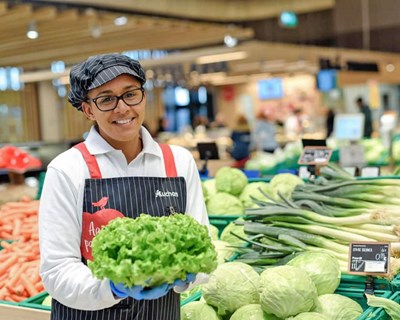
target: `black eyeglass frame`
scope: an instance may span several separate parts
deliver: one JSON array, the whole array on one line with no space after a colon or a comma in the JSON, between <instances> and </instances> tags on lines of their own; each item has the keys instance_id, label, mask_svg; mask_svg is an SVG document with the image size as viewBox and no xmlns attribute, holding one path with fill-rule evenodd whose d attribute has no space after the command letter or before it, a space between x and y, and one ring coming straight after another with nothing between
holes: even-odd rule
<instances>
[{"instance_id":1,"label":"black eyeglass frame","mask_svg":"<svg viewBox=\"0 0 400 320\"><path fill-rule=\"evenodd\" d=\"M120 100L121 100L127 105L131 107L139 104L143 101L145 92L145 89L142 87L138 88L136 88L125 92L119 96L111 96L109 97L114 97L117 99L114 107L110 109L104 110L99 108L99 107L97 104L97 100L101 98L107 97L108 95L99 96L95 98L86 100L88 101L92 101L98 109L99 110L103 112L106 112L114 110L118 105L119 101ZM141 100L137 103L133 104L130 104L125 101L123 97L126 93L134 91L138 91L138 90L142 92L142 96Z\"/></svg>"}]
</instances>

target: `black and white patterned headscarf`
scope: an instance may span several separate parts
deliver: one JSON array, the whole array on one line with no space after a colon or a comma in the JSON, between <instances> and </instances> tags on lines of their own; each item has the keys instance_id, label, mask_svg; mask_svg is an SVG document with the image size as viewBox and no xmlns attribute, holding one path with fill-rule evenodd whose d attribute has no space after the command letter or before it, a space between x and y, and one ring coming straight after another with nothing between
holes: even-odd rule
<instances>
[{"instance_id":1,"label":"black and white patterned headscarf","mask_svg":"<svg viewBox=\"0 0 400 320\"><path fill-rule=\"evenodd\" d=\"M89 57L86 61L72 67L70 73L70 91L68 97L68 101L79 110L82 111L82 102L87 100L87 94L89 90L96 88L112 80L122 74L129 74L137 78L143 86L146 81L146 79L144 70L138 61L121 54L106 54Z\"/></svg>"}]
</instances>

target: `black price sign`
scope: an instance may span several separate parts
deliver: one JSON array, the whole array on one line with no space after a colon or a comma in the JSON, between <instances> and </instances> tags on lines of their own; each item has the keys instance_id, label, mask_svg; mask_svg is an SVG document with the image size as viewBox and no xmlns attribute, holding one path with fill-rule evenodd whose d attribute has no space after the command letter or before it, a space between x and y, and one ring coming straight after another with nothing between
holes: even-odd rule
<instances>
[{"instance_id":1,"label":"black price sign","mask_svg":"<svg viewBox=\"0 0 400 320\"><path fill-rule=\"evenodd\" d=\"M359 274L378 275L384 275L389 273L390 249L390 243L366 242L360 242L356 243L350 243L349 269L349 273Z\"/></svg>"},{"instance_id":2,"label":"black price sign","mask_svg":"<svg viewBox=\"0 0 400 320\"><path fill-rule=\"evenodd\" d=\"M313 165L326 165L329 161L333 150L326 147L320 146L305 146L303 149L302 153L298 161L298 164Z\"/></svg>"}]
</instances>

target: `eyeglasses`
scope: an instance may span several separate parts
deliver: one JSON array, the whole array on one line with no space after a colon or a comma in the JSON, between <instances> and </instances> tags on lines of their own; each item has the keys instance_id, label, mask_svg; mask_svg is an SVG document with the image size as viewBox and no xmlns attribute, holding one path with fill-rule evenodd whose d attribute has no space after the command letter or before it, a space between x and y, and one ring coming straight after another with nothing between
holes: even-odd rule
<instances>
[{"instance_id":1,"label":"eyeglasses","mask_svg":"<svg viewBox=\"0 0 400 320\"><path fill-rule=\"evenodd\" d=\"M114 96L110 95L100 96L93 99L89 99L89 101L93 101L96 106L99 110L104 112L113 110L117 107L119 100L123 100L124 103L129 106L134 106L139 104L143 101L144 95L144 88L137 88L126 92L119 96Z\"/></svg>"}]
</instances>

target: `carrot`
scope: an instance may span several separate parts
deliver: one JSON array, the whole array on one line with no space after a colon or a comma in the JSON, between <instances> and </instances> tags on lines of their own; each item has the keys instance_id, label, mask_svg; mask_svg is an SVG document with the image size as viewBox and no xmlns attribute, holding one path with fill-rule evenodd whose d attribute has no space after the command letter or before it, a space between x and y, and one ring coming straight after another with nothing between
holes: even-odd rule
<instances>
[{"instance_id":1,"label":"carrot","mask_svg":"<svg viewBox=\"0 0 400 320\"><path fill-rule=\"evenodd\" d=\"M20 275L22 274L28 269L29 265L27 264L21 264L19 268L12 276L9 280L8 279L7 285L12 287L16 285L16 284L19 280Z\"/></svg>"},{"instance_id":2,"label":"carrot","mask_svg":"<svg viewBox=\"0 0 400 320\"><path fill-rule=\"evenodd\" d=\"M14 237L18 235L20 232L22 223L21 219L15 219L14 222L14 228L12 232L12 236Z\"/></svg>"},{"instance_id":3,"label":"carrot","mask_svg":"<svg viewBox=\"0 0 400 320\"><path fill-rule=\"evenodd\" d=\"M44 290L44 286L42 282L41 281L35 284L35 289L39 292L45 291Z\"/></svg>"},{"instance_id":4,"label":"carrot","mask_svg":"<svg viewBox=\"0 0 400 320\"><path fill-rule=\"evenodd\" d=\"M11 257L0 264L0 275L6 272L8 268L9 268L18 261L18 256L14 255L15 256L11 256Z\"/></svg>"},{"instance_id":5,"label":"carrot","mask_svg":"<svg viewBox=\"0 0 400 320\"><path fill-rule=\"evenodd\" d=\"M22 284L25 288L31 297L32 296L36 295L39 293L34 286L30 280L26 275L22 274L21 273L20 278Z\"/></svg>"},{"instance_id":6,"label":"carrot","mask_svg":"<svg viewBox=\"0 0 400 320\"><path fill-rule=\"evenodd\" d=\"M10 297L14 302L20 302L27 299L27 297L21 296L15 294L11 294Z\"/></svg>"}]
</instances>

